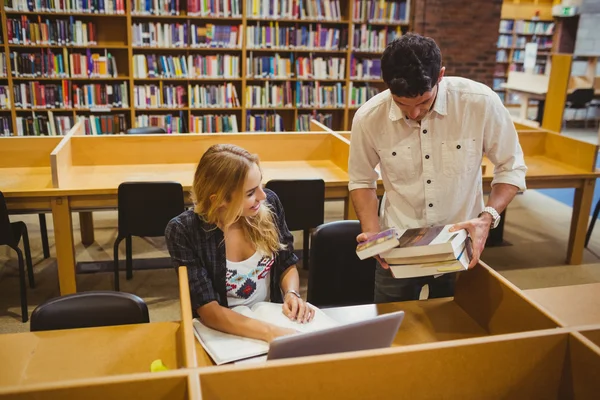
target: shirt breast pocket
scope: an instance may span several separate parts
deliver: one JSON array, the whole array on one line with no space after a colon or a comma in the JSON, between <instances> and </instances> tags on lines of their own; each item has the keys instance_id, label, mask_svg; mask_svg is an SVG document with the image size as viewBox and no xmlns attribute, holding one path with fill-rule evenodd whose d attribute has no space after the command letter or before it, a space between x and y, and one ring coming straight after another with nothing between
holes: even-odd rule
<instances>
[{"instance_id":1,"label":"shirt breast pocket","mask_svg":"<svg viewBox=\"0 0 600 400\"><path fill-rule=\"evenodd\" d=\"M413 148L409 145L398 146L380 151L380 156L382 167L382 173L386 175L391 182L405 181L414 177L416 172L413 156Z\"/></svg>"},{"instance_id":2,"label":"shirt breast pocket","mask_svg":"<svg viewBox=\"0 0 600 400\"><path fill-rule=\"evenodd\" d=\"M480 163L480 152L477 147L477 143L475 139L461 139L463 140L448 141L442 142L442 151L443 171L446 176L452 177L472 172Z\"/></svg>"}]
</instances>

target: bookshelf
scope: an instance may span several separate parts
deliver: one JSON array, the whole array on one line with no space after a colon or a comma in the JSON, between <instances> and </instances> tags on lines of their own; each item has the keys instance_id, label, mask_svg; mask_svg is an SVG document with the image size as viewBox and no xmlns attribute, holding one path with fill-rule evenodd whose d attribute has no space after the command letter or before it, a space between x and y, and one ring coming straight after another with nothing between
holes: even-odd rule
<instances>
[{"instance_id":1,"label":"bookshelf","mask_svg":"<svg viewBox=\"0 0 600 400\"><path fill-rule=\"evenodd\" d=\"M544 74L548 72L550 56L554 47L555 22L552 16L552 7L556 0L504 0L503 2L496 49L496 63L493 80L493 88L507 106L519 104L518 99L507 99L505 91L500 85L506 81L509 71L524 71L523 65L526 43L538 43L537 60L534 73Z\"/></svg>"},{"instance_id":2,"label":"bookshelf","mask_svg":"<svg viewBox=\"0 0 600 400\"><path fill-rule=\"evenodd\" d=\"M410 0L218 0L211 2L196 0L169 1L165 0L66 0L55 7L54 0L4 0L0 3L2 55L6 58L6 76L0 76L0 100L4 91L8 93L11 108L0 108L0 134L6 133L1 117L10 123L10 133L41 133L52 124L65 128L81 117L89 118L89 133L116 132L147 124L166 124L173 133L227 130L307 130L309 118L315 118L338 130L348 130L356 107L385 86L380 78L379 58L388 41L410 30L411 11ZM29 35L21 38L24 29Z\"/></svg>"}]
</instances>

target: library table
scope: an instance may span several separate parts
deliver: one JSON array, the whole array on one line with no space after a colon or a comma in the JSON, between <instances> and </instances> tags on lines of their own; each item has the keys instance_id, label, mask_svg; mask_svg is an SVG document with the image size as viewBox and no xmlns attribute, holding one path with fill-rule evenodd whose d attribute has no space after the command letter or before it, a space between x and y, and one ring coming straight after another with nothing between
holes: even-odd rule
<instances>
[{"instance_id":1,"label":"library table","mask_svg":"<svg viewBox=\"0 0 600 400\"><path fill-rule=\"evenodd\" d=\"M405 317L395 338L392 346L405 346L439 342L445 342L472 338L556 328L560 326L557 320L524 295L519 289L487 265L481 262L475 269L458 274L454 297L380 304L371 304L343 307L321 308L328 316L341 323L350 323L397 311L405 311ZM198 357L198 366L214 365L212 361L200 344L196 341L196 353Z\"/></svg>"},{"instance_id":2,"label":"library table","mask_svg":"<svg viewBox=\"0 0 600 400\"><path fill-rule=\"evenodd\" d=\"M571 138L544 129L535 129L519 124L515 124L519 134L519 138L528 170L526 176L527 189L569 188L575 188L572 216L568 243L566 263L578 265L582 262L589 215L592 203L595 184L596 180L600 175L595 169L598 146ZM484 193L489 193L494 175L494 166L486 156L482 158L482 180ZM350 141L351 133L347 132L340 132L341 136ZM378 184L378 195L383 194L384 190L381 180ZM348 218L355 219L356 215L351 212ZM353 212L353 207L349 206L349 210Z\"/></svg>"},{"instance_id":3,"label":"library table","mask_svg":"<svg viewBox=\"0 0 600 400\"><path fill-rule=\"evenodd\" d=\"M600 283L591 283L589 284L573 285L524 290L524 292L527 297L545 309L556 319L560 321L562 326L574 326L583 325L600 324Z\"/></svg>"},{"instance_id":4,"label":"library table","mask_svg":"<svg viewBox=\"0 0 600 400\"><path fill-rule=\"evenodd\" d=\"M289 179L322 178L325 182L325 199L341 199L346 201L348 197L347 162L349 149L349 142L336 134L328 133L299 132L293 133L217 134L93 136L74 135L68 138L68 142L52 155L55 179L57 211L55 215L55 227L59 227L55 233L59 275L60 291L62 295L76 292L74 246L71 213L112 208L116 208L118 187L124 181L178 181L187 193L191 189L195 168L200 158L209 146L219 143L233 143L260 155L264 183L271 179Z\"/></svg>"}]
</instances>

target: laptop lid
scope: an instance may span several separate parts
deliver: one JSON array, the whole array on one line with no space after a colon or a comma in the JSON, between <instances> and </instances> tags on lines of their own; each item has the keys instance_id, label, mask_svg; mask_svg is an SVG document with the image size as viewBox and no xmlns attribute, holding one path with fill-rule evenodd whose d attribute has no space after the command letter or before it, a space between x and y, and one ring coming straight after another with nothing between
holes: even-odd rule
<instances>
[{"instance_id":1,"label":"laptop lid","mask_svg":"<svg viewBox=\"0 0 600 400\"><path fill-rule=\"evenodd\" d=\"M346 352L390 347L396 335L404 317L404 311L393 312L365 320L314 332L281 337L277 338L271 342L267 356L267 360Z\"/></svg>"}]
</instances>

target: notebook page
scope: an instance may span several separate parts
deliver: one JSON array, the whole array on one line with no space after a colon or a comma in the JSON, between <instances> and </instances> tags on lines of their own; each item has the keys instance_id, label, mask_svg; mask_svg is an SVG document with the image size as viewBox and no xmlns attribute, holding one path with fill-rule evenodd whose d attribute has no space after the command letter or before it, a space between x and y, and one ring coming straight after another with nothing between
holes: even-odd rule
<instances>
[{"instance_id":1,"label":"notebook page","mask_svg":"<svg viewBox=\"0 0 600 400\"><path fill-rule=\"evenodd\" d=\"M266 342L259 340L251 339L220 332L205 326L198 319L194 319L193 323L195 336L209 355L217 365L219 365L268 353L269 346Z\"/></svg>"},{"instance_id":2,"label":"notebook page","mask_svg":"<svg viewBox=\"0 0 600 400\"><path fill-rule=\"evenodd\" d=\"M315 311L315 315L312 321L307 323L301 324L295 321L293 321L283 314L282 304L274 303L262 302L255 304L252 308L252 315L247 315L269 323L286 328L293 329L299 332L305 333L317 331L333 327L340 325L339 324L316 307L311 306Z\"/></svg>"}]
</instances>

